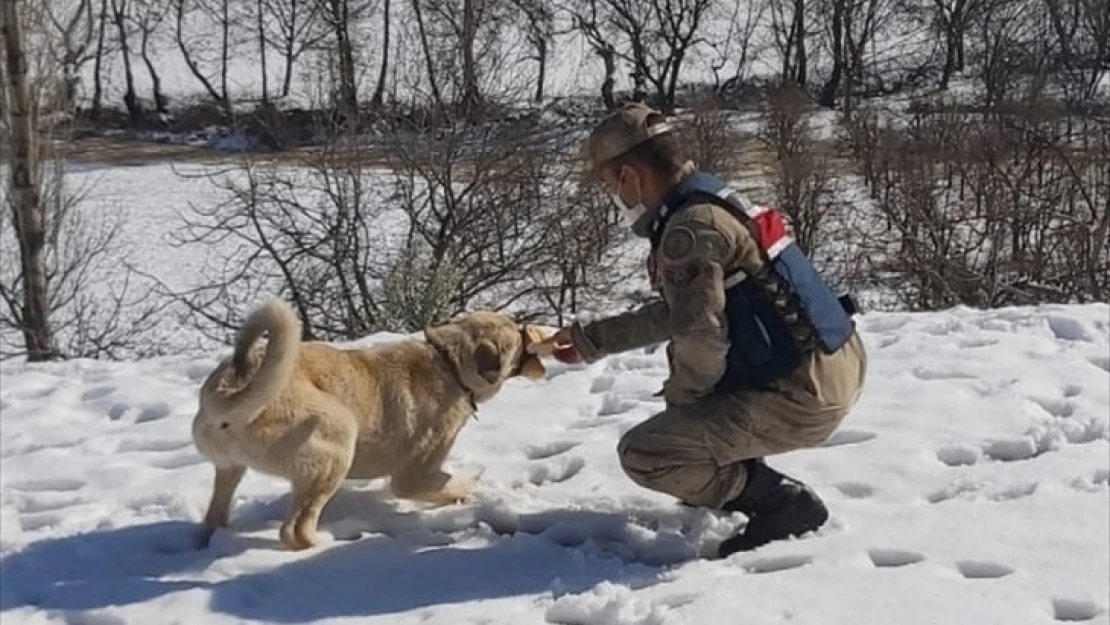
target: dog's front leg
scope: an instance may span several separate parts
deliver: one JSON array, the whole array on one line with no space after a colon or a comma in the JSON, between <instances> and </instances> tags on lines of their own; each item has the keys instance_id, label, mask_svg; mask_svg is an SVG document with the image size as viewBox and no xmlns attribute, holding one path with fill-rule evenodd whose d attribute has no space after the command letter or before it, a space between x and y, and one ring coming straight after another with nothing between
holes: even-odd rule
<instances>
[{"instance_id":1,"label":"dog's front leg","mask_svg":"<svg viewBox=\"0 0 1110 625\"><path fill-rule=\"evenodd\" d=\"M207 548L213 535L218 528L226 526L229 520L231 502L235 492L246 472L246 467L238 466L216 468L213 485L213 490L205 517L202 530L197 538L197 548Z\"/></svg>"},{"instance_id":2,"label":"dog's front leg","mask_svg":"<svg viewBox=\"0 0 1110 625\"><path fill-rule=\"evenodd\" d=\"M477 485L477 480L470 477L454 476L441 470L423 471L410 469L392 476L390 486L395 495L402 498L425 502L438 506L466 502Z\"/></svg>"}]
</instances>

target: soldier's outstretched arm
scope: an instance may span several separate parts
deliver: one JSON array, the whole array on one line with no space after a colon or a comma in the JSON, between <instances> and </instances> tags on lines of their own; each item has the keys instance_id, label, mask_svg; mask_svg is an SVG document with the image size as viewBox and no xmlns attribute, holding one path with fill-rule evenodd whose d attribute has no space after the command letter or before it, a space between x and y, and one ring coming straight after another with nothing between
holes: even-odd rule
<instances>
[{"instance_id":1,"label":"soldier's outstretched arm","mask_svg":"<svg viewBox=\"0 0 1110 625\"><path fill-rule=\"evenodd\" d=\"M669 226L660 243L659 265L662 276L664 298L669 304L669 324L671 343L671 375L663 392L667 402L673 404L686 404L710 394L725 370L729 346L725 308L723 258L729 246L723 234L710 225L696 221L687 221Z\"/></svg>"},{"instance_id":2,"label":"soldier's outstretched arm","mask_svg":"<svg viewBox=\"0 0 1110 625\"><path fill-rule=\"evenodd\" d=\"M665 341L670 337L669 311L667 304L660 298L631 311L585 324L577 323L571 326L571 334L574 345L586 362L593 362L606 356L645 347Z\"/></svg>"}]
</instances>

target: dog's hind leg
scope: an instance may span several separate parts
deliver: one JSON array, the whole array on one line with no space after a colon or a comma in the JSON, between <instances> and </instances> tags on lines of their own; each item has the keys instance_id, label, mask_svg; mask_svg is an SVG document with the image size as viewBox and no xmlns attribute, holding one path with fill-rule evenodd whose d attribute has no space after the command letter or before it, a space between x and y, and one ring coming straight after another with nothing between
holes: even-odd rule
<instances>
[{"instance_id":1,"label":"dog's hind leg","mask_svg":"<svg viewBox=\"0 0 1110 625\"><path fill-rule=\"evenodd\" d=\"M212 494L204 521L204 527L198 541L198 547L203 548L208 546L212 536L218 528L226 526L229 519L231 502L235 492L246 472L246 467L240 466L233 466L229 467L216 467Z\"/></svg>"},{"instance_id":2,"label":"dog's hind leg","mask_svg":"<svg viewBox=\"0 0 1110 625\"><path fill-rule=\"evenodd\" d=\"M320 425L301 449L297 451L297 474L292 477L293 497L286 517L280 531L281 540L289 549L297 550L309 548L319 543L317 528L322 511L344 480L352 463L357 435L357 425L352 414L340 404L328 402L329 419L321 419Z\"/></svg>"}]
</instances>

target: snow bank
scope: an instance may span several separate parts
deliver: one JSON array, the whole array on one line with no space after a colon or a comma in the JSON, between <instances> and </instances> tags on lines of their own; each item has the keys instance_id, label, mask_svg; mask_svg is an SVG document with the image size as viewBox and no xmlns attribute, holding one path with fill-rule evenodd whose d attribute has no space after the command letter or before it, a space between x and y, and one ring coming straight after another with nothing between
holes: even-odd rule
<instances>
[{"instance_id":1,"label":"snow bank","mask_svg":"<svg viewBox=\"0 0 1110 625\"><path fill-rule=\"evenodd\" d=\"M971 624L1108 623L1106 591L1110 581L1108 418L1110 407L1110 306L1100 304L925 314L869 314L859 319L869 352L869 384L858 408L824 447L771 459L776 466L809 482L826 498L834 516L817 535L717 561L698 559L744 520L681 507L669 498L636 487L621 474L613 449L620 434L661 408L654 394L666 375L662 351L621 355L587 367L552 366L546 381L512 383L464 429L448 465L459 472L483 475L477 502L429 511L391 499L379 482L348 485L324 511L325 546L299 554L281 551L276 535L288 498L284 482L250 473L238 493L230 529L217 534L209 551L191 551L188 541L206 506L212 472L191 447L189 432L197 387L220 354L126 363L86 362L2 366L0 459L0 618L6 624L244 623L256 622L668 624L675 623ZM359 345L400 338L380 335Z\"/></svg>"}]
</instances>

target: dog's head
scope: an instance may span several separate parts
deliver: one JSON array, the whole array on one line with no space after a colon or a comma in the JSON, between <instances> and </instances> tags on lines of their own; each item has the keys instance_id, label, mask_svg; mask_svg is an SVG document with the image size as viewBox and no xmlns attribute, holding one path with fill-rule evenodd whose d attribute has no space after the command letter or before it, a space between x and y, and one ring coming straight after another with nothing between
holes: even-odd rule
<instances>
[{"instance_id":1,"label":"dog's head","mask_svg":"<svg viewBox=\"0 0 1110 625\"><path fill-rule=\"evenodd\" d=\"M429 343L441 350L455 367L464 384L475 394L489 398L508 379L519 376L529 379L542 379L546 374L546 369L539 357L529 350L530 345L544 340L545 336L538 327L518 323L504 314L483 311L460 314L444 324L426 328L424 333Z\"/></svg>"}]
</instances>

